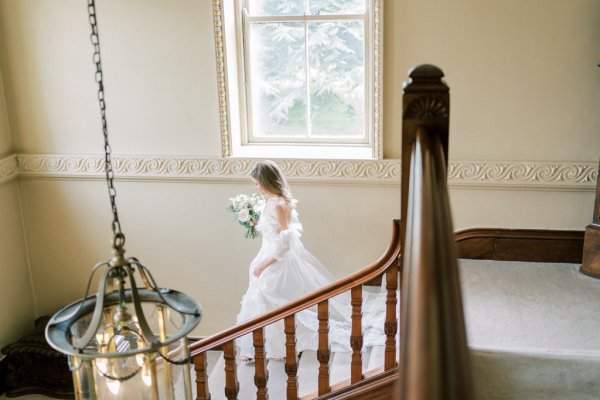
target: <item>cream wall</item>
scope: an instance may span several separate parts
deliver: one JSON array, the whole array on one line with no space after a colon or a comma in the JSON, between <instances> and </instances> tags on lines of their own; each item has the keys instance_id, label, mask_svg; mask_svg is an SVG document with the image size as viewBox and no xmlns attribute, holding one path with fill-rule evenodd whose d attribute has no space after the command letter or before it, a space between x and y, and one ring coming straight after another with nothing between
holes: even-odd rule
<instances>
[{"instance_id":1,"label":"cream wall","mask_svg":"<svg viewBox=\"0 0 600 400\"><path fill-rule=\"evenodd\" d=\"M33 328L33 321L37 315L27 260L27 255L22 224L17 183L13 180L0 185L0 239L0 290L0 316L2 316L2 324L0 328L0 348L14 341Z\"/></svg>"},{"instance_id":2,"label":"cream wall","mask_svg":"<svg viewBox=\"0 0 600 400\"><path fill-rule=\"evenodd\" d=\"M385 154L388 159L400 156L401 85L410 66L428 62L443 67L452 90L450 160L547 161L597 161L600 147L598 101L600 70L594 65L598 58L600 4L595 0L579 0L571 5L561 1L481 2L470 0L442 4L428 0L406 0L385 2L384 122ZM116 154L219 158L220 150L212 12L211 1L103 0L97 2L106 85L106 95L112 146ZM118 202L129 254L146 262L160 284L187 292L204 304L206 314L197 334L206 335L231 324L247 281L247 266L260 243L246 239L225 210L229 196L252 190L248 181L226 176L215 179L125 179L117 182ZM99 154L102 146L86 11L80 0L0 0L0 68L5 71L6 91L15 154ZM20 177L19 182L35 298L39 314L48 313L81 296L92 265L109 257L110 215L104 182L83 176L45 177ZM340 277L376 259L387 246L391 230L391 219L399 215L399 185L354 180L334 182L301 177L291 180L305 228L304 244ZM507 187L453 186L452 195L456 229L479 227L536 227L560 229L581 229L590 221L594 195L591 190L517 190Z\"/></svg>"},{"instance_id":3,"label":"cream wall","mask_svg":"<svg viewBox=\"0 0 600 400\"><path fill-rule=\"evenodd\" d=\"M225 209L228 198L238 193L252 191L251 184L205 183L174 183L118 182L117 187L121 222L127 238L126 249L129 256L139 257L150 269L161 286L176 288L191 295L203 303L206 313L199 332L205 334L233 323L248 278L248 265L259 246L259 240L244 240L242 231ZM82 296L86 280L93 265L110 257L110 216L104 182L100 181L65 180L61 181L21 179L21 187L24 207L28 212L25 217L30 248L35 290L42 313L52 312L60 305ZM294 194L300 201L298 209L305 227L304 244L340 277L373 261L384 252L391 234L391 222L398 204L395 188L381 188L341 187L343 198L330 186L294 185ZM361 224L355 227L348 225L349 212L358 204L376 204L381 206L380 218L374 218L366 232L364 220L371 218L372 210L363 206L350 215Z\"/></svg>"},{"instance_id":4,"label":"cream wall","mask_svg":"<svg viewBox=\"0 0 600 400\"><path fill-rule=\"evenodd\" d=\"M0 348L12 342L32 328L36 311L29 270L19 195L18 184L14 179L0 179L0 316L2 316L2 323L0 327ZM12 144L7 115L5 111L5 102L2 90L2 75L0 72L0 156L10 152Z\"/></svg>"},{"instance_id":5,"label":"cream wall","mask_svg":"<svg viewBox=\"0 0 600 400\"><path fill-rule=\"evenodd\" d=\"M600 58L600 3L596 0L579 0L568 2L557 0L517 0L495 1L462 0L441 2L434 0L401 0L385 2L385 70L385 110L386 156L398 157L399 138L391 133L401 131L401 84L409 67L424 63L433 63L443 69L451 89L450 160L598 160L600 148L600 69L596 65Z\"/></svg>"}]
</instances>

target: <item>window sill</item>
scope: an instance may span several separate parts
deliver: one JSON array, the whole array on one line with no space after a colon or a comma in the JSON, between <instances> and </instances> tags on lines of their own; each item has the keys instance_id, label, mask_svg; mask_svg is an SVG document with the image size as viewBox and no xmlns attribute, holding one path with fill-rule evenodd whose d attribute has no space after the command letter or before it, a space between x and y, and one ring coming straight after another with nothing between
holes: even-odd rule
<instances>
[{"instance_id":1,"label":"window sill","mask_svg":"<svg viewBox=\"0 0 600 400\"><path fill-rule=\"evenodd\" d=\"M232 158L274 158L297 159L331 159L338 160L342 159L355 160L374 160L372 148L367 146L337 146L283 145L246 145L242 146L234 147Z\"/></svg>"}]
</instances>

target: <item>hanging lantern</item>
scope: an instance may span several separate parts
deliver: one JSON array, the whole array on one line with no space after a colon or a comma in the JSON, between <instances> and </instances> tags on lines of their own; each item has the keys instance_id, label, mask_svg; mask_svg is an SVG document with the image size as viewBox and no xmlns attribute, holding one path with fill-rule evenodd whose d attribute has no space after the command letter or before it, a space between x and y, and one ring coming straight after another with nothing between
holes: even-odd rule
<instances>
[{"instance_id":1,"label":"hanging lantern","mask_svg":"<svg viewBox=\"0 0 600 400\"><path fill-rule=\"evenodd\" d=\"M96 265L94 272L104 270L99 279L99 289L97 295L89 296L62 309L52 317L47 326L46 335L48 342L56 349L68 355L70 367L72 371L77 399L121 398L126 399L192 399L188 346L186 336L200 321L200 307L194 299L174 290L158 288L148 269L135 258L124 259L123 239L114 246L112 260ZM141 279L143 287L137 287L136 274Z\"/></svg>"},{"instance_id":2,"label":"hanging lantern","mask_svg":"<svg viewBox=\"0 0 600 400\"><path fill-rule=\"evenodd\" d=\"M93 269L84 298L58 311L50 320L46 328L46 338L51 346L68 356L70 368L73 374L76 399L192 399L189 352L186 336L197 326L201 317L201 307L193 298L175 290L159 288L148 269L138 259L125 257L125 237L121 230L115 198L114 177L108 134L100 49L95 4L95 0L88 0L88 14L92 31L91 40L94 47L93 59L96 66L96 77L104 140L106 178L113 216L113 255L108 261L97 264ZM89 295L89 288L98 274L98 289L96 295Z\"/></svg>"}]
</instances>

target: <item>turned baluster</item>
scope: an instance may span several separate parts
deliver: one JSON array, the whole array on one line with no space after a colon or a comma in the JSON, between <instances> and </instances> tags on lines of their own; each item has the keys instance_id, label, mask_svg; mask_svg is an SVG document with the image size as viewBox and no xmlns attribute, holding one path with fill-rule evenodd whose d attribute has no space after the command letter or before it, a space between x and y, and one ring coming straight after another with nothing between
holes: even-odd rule
<instances>
[{"instance_id":1,"label":"turned baluster","mask_svg":"<svg viewBox=\"0 0 600 400\"><path fill-rule=\"evenodd\" d=\"M384 327L384 332L386 336L384 366L384 370L388 370L396 366L397 362L397 353L396 336L398 327L397 310L398 268L388 268L386 275L386 287L387 291L386 304L386 317Z\"/></svg>"},{"instance_id":2,"label":"turned baluster","mask_svg":"<svg viewBox=\"0 0 600 400\"><path fill-rule=\"evenodd\" d=\"M195 372L196 374L196 381L197 393L196 400L210 400L211 398L208 386L207 363L206 353L200 353L193 358Z\"/></svg>"},{"instance_id":3,"label":"turned baluster","mask_svg":"<svg viewBox=\"0 0 600 400\"><path fill-rule=\"evenodd\" d=\"M260 328L253 331L253 341L255 356L255 373L254 380L257 390L256 395L258 400L268 400L268 391L267 387L268 375L265 353L265 346L264 329Z\"/></svg>"},{"instance_id":4,"label":"turned baluster","mask_svg":"<svg viewBox=\"0 0 600 400\"><path fill-rule=\"evenodd\" d=\"M350 342L352 350L351 371L351 382L352 384L362 380L362 347L363 343L362 326L362 285L352 288L351 293L352 317L352 328Z\"/></svg>"},{"instance_id":5,"label":"turned baluster","mask_svg":"<svg viewBox=\"0 0 600 400\"><path fill-rule=\"evenodd\" d=\"M229 341L223 345L223 354L225 362L225 395L228 400L236 400L239 392L239 383L237 379L236 363L235 356L235 345L233 341Z\"/></svg>"},{"instance_id":6,"label":"turned baluster","mask_svg":"<svg viewBox=\"0 0 600 400\"><path fill-rule=\"evenodd\" d=\"M284 330L286 337L286 352L285 371L288 377L287 382L287 400L298 400L298 383L297 378L298 362L296 354L295 320L295 316L291 315L284 319Z\"/></svg>"},{"instance_id":7,"label":"turned baluster","mask_svg":"<svg viewBox=\"0 0 600 400\"><path fill-rule=\"evenodd\" d=\"M319 323L318 334L318 345L317 358L319 362L318 387L318 392L319 396L330 392L329 373L329 364L330 356L328 334L329 329L328 322L329 313L328 308L328 301L326 300L318 304L318 319Z\"/></svg>"}]
</instances>

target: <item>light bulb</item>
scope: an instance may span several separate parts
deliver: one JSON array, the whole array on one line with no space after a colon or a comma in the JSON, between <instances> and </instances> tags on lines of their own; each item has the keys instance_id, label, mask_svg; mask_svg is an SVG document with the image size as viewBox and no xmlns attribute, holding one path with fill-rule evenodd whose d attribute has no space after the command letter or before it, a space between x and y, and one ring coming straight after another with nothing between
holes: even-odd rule
<instances>
[{"instance_id":1,"label":"light bulb","mask_svg":"<svg viewBox=\"0 0 600 400\"><path fill-rule=\"evenodd\" d=\"M136 362L141 368L144 364L145 358L144 354L137 354L136 357Z\"/></svg>"},{"instance_id":2,"label":"light bulb","mask_svg":"<svg viewBox=\"0 0 600 400\"><path fill-rule=\"evenodd\" d=\"M141 377L143 381L147 386L151 386L152 384L152 375L148 366L144 365L144 366L141 373Z\"/></svg>"},{"instance_id":3,"label":"light bulb","mask_svg":"<svg viewBox=\"0 0 600 400\"><path fill-rule=\"evenodd\" d=\"M104 334L100 332L101 333L96 333L95 337L99 347L101 348L104 344Z\"/></svg>"},{"instance_id":4,"label":"light bulb","mask_svg":"<svg viewBox=\"0 0 600 400\"><path fill-rule=\"evenodd\" d=\"M107 374L108 368L108 363L107 359L103 358L97 358L95 361L96 366L99 371L103 374Z\"/></svg>"},{"instance_id":5,"label":"light bulb","mask_svg":"<svg viewBox=\"0 0 600 400\"><path fill-rule=\"evenodd\" d=\"M107 379L107 385L110 391L113 395L118 395L120 390L120 382L117 380L115 380Z\"/></svg>"}]
</instances>

